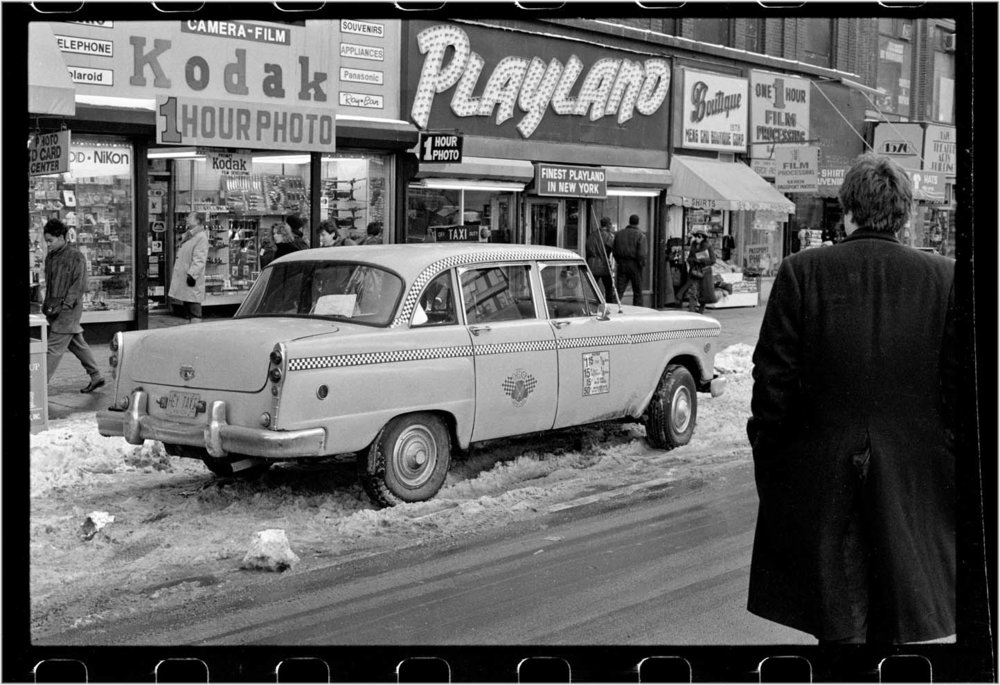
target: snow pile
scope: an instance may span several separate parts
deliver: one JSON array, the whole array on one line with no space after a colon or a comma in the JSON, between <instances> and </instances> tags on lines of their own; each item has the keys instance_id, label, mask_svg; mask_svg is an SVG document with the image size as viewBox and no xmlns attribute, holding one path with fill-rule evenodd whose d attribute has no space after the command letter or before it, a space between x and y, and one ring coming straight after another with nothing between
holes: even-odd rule
<instances>
[{"instance_id":1,"label":"snow pile","mask_svg":"<svg viewBox=\"0 0 1000 685\"><path fill-rule=\"evenodd\" d=\"M161 443L149 440L141 447L98 435L93 413L51 422L49 430L30 437L31 559L33 629L42 633L64 629L76 619L85 620L98 604L107 616L130 611L137 594L160 603L187 601L211 589L177 583L188 578L217 578L221 582L252 582L253 574L231 575L247 554L246 543L255 532L270 529L285 531L298 563L286 573L298 573L327 564L507 525L598 498L614 497L654 485L703 476L751 461L744 425L749 415L752 347L738 343L719 352L715 367L728 379L725 393L716 399L699 393L695 434L688 445L666 452L649 447L642 424L612 422L476 444L469 455L456 454L443 489L429 501L382 509L373 506L358 482L352 457L277 464L255 481L214 477L200 461L167 456ZM103 526L89 542L81 539L80 520L95 510L114 517L114 524Z\"/></svg>"},{"instance_id":2,"label":"snow pile","mask_svg":"<svg viewBox=\"0 0 1000 685\"><path fill-rule=\"evenodd\" d=\"M726 348L717 354L715 360L715 368L718 373L733 374L750 373L753 367L752 356L754 347L743 343L737 343Z\"/></svg>"}]
</instances>

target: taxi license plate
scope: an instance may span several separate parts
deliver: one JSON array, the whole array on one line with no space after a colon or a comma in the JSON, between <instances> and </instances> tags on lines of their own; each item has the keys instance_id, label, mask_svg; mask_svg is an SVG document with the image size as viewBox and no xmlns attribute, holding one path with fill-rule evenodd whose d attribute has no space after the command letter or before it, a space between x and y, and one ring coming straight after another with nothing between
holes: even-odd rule
<instances>
[{"instance_id":1,"label":"taxi license plate","mask_svg":"<svg viewBox=\"0 0 1000 685\"><path fill-rule=\"evenodd\" d=\"M190 418L196 416L199 399L199 395L194 393L171 391L168 396L165 410L168 415L179 417L186 417Z\"/></svg>"}]
</instances>

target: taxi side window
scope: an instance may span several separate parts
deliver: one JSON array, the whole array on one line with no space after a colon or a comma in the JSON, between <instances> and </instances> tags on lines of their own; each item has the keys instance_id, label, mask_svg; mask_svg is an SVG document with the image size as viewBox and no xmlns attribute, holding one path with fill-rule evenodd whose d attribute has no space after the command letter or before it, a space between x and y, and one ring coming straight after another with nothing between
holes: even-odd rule
<instances>
[{"instance_id":1,"label":"taxi side window","mask_svg":"<svg viewBox=\"0 0 1000 685\"><path fill-rule=\"evenodd\" d=\"M413 326L425 326L457 324L457 316L450 272L446 271L433 279L424 290L419 300L413 316Z\"/></svg>"},{"instance_id":2,"label":"taxi side window","mask_svg":"<svg viewBox=\"0 0 1000 685\"><path fill-rule=\"evenodd\" d=\"M530 267L526 265L505 265L470 269L462 273L460 278L467 323L472 324L536 318L530 279Z\"/></svg>"},{"instance_id":3,"label":"taxi side window","mask_svg":"<svg viewBox=\"0 0 1000 685\"><path fill-rule=\"evenodd\" d=\"M599 311L600 298L587 275L580 265L572 264L551 264L542 266L541 277L546 299L546 307L550 318L566 318L596 315Z\"/></svg>"}]
</instances>

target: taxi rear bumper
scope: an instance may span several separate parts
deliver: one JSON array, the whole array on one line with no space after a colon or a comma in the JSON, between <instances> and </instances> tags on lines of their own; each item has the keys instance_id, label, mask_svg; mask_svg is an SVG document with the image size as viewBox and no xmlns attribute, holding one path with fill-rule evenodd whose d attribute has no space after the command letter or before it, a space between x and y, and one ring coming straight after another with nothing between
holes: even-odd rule
<instances>
[{"instance_id":1,"label":"taxi rear bumper","mask_svg":"<svg viewBox=\"0 0 1000 685\"><path fill-rule=\"evenodd\" d=\"M208 419L206 424L190 424L152 416L147 412L148 396L145 391L138 390L132 394L128 407L125 411L112 408L97 412L98 432L104 436L122 436L130 444L140 445L147 439L173 444L204 448L210 457L221 458L233 454L274 458L287 458L323 455L326 441L326 432L322 427L290 431L279 431L228 424L226 401L214 400L208 408Z\"/></svg>"}]
</instances>

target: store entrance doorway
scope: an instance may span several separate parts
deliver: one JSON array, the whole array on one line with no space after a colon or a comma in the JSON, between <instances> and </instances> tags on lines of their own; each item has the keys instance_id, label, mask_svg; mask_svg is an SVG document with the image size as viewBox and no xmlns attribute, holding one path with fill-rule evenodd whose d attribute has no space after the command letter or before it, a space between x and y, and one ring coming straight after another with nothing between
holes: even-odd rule
<instances>
[{"instance_id":1,"label":"store entrance doorway","mask_svg":"<svg viewBox=\"0 0 1000 685\"><path fill-rule=\"evenodd\" d=\"M557 247L560 243L563 220L563 203L558 200L546 200L529 198L526 203L526 215L527 243L533 245L543 245Z\"/></svg>"}]
</instances>

